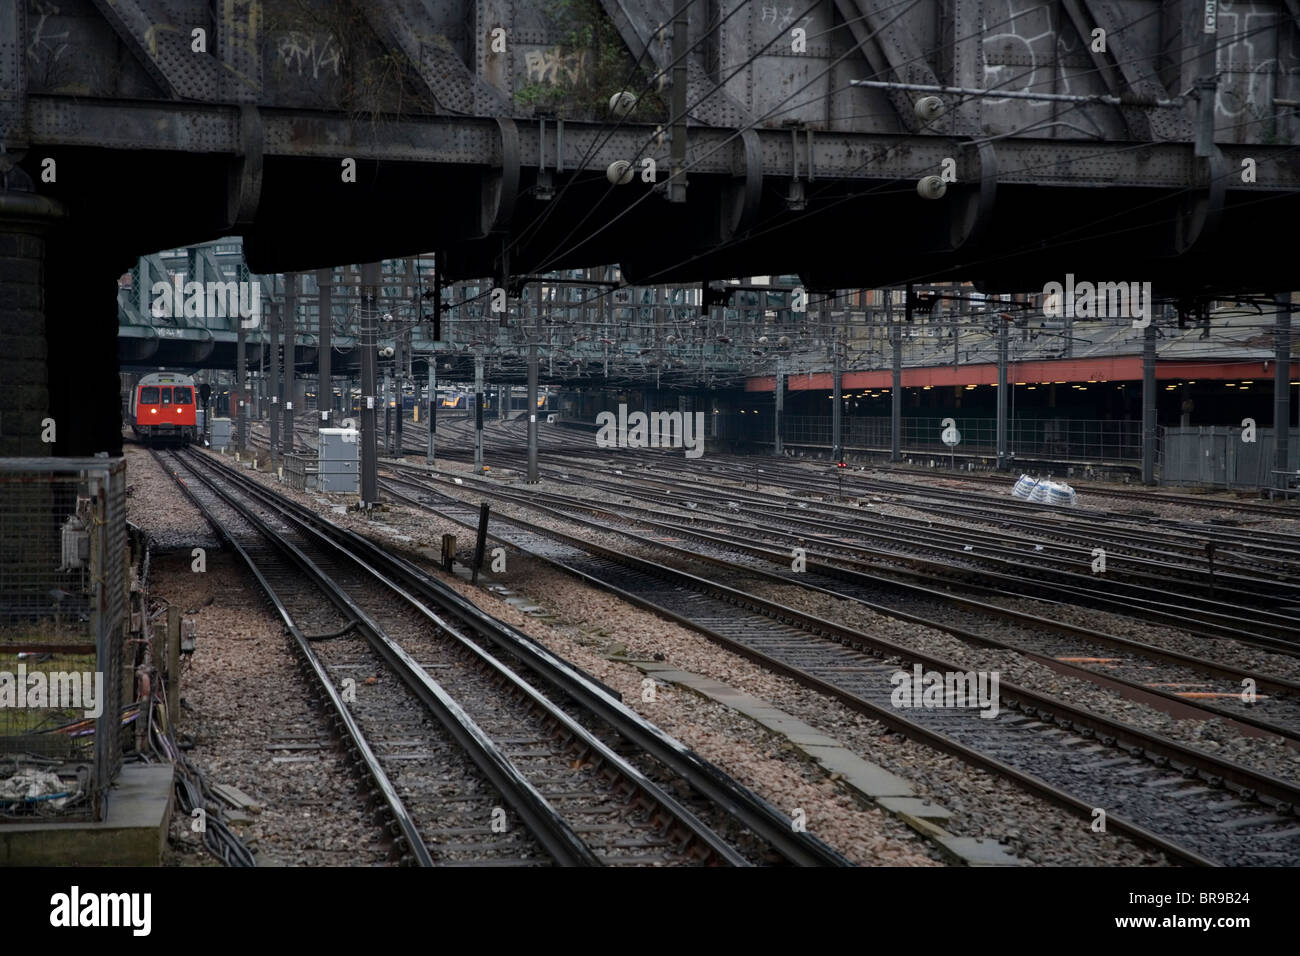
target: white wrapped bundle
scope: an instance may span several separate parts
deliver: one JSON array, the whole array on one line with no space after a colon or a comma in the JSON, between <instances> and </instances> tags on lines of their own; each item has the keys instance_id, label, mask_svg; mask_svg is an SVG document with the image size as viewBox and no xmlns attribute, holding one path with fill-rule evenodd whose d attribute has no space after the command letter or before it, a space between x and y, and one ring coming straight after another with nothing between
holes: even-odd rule
<instances>
[{"instance_id":1,"label":"white wrapped bundle","mask_svg":"<svg viewBox=\"0 0 1300 956\"><path fill-rule=\"evenodd\" d=\"M1022 499L1029 499L1037 483L1037 479L1032 478L1028 475L1022 474L1012 490L1013 496Z\"/></svg>"},{"instance_id":2,"label":"white wrapped bundle","mask_svg":"<svg viewBox=\"0 0 1300 956\"><path fill-rule=\"evenodd\" d=\"M1072 488L1068 484L1052 482L1050 486L1047 497L1047 503L1056 506L1071 506L1074 502L1075 494Z\"/></svg>"}]
</instances>

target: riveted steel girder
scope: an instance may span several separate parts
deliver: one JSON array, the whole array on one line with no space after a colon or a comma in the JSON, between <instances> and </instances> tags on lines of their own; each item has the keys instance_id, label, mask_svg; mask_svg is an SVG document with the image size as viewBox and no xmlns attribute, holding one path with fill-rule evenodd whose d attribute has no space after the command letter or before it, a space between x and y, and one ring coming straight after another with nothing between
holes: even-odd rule
<instances>
[{"instance_id":1,"label":"riveted steel girder","mask_svg":"<svg viewBox=\"0 0 1300 956\"><path fill-rule=\"evenodd\" d=\"M221 58L222 99L228 102L247 104L255 103L264 90L263 59L261 53L263 4L249 0L220 0L216 5L217 20L216 27L217 51Z\"/></svg>"},{"instance_id":2,"label":"riveted steel girder","mask_svg":"<svg viewBox=\"0 0 1300 956\"><path fill-rule=\"evenodd\" d=\"M896 4L884 3L879 0L834 0L836 5L873 74L862 79L878 79L921 84L936 84L939 79L928 64L926 53ZM886 95L897 112L898 119L905 129L914 132L922 128L913 108L913 97L901 92L891 92ZM937 127L942 130L949 128L950 120Z\"/></svg>"},{"instance_id":3,"label":"riveted steel girder","mask_svg":"<svg viewBox=\"0 0 1300 956\"><path fill-rule=\"evenodd\" d=\"M673 61L670 41L672 13L671 5L660 0L601 0L601 5L634 57L638 58L644 49L656 69L667 76ZM730 127L745 126L755 122L755 118L745 106L711 80L703 66L701 57L692 57L687 61L688 114L691 119L707 125ZM706 27L701 14L705 5L692 3L690 12L693 29L701 35Z\"/></svg>"},{"instance_id":4,"label":"riveted steel girder","mask_svg":"<svg viewBox=\"0 0 1300 956\"><path fill-rule=\"evenodd\" d=\"M384 122L385 137L377 139L347 117L322 114L307 119L293 111L259 110L264 136L264 158L292 157L336 160L343 156L371 160L501 168L501 129L494 118L395 118ZM153 103L79 102L38 95L29 97L30 137L50 146L237 154L240 146L241 111L229 107ZM1006 138L998 141L999 183L1081 187L1127 186L1172 189L1198 186L1200 173L1189 143L1096 143L1085 146L1066 140ZM955 158L960 169L971 147L958 138L857 133L822 133L812 144L817 180L914 180L938 170L946 158ZM564 127L564 169L602 172L612 162L639 154L667 159L667 151L657 152L653 127L628 126L612 132L602 124L570 122ZM693 128L687 159L693 175L732 176L747 165L740 130ZM1239 169L1242 158L1253 157L1259 170L1251 191L1288 191L1300 188L1300 168L1292 160L1293 146L1222 145L1228 167ZM788 177L797 160L805 164L806 140L793 141L788 129L756 129L765 176ZM537 126L518 128L520 163L526 170L539 168L543 146ZM554 165L555 141L546 143L548 165Z\"/></svg>"},{"instance_id":5,"label":"riveted steel girder","mask_svg":"<svg viewBox=\"0 0 1300 956\"><path fill-rule=\"evenodd\" d=\"M415 68L444 112L468 114L485 109L499 113L508 112L508 97L473 73L447 40L429 28L437 19L430 15L429 0L367 0L363 7L367 22L388 48L400 51Z\"/></svg>"},{"instance_id":6,"label":"riveted steel girder","mask_svg":"<svg viewBox=\"0 0 1300 956\"><path fill-rule=\"evenodd\" d=\"M1171 95L1158 78L1153 60L1140 56L1128 32L1133 12L1105 0L1062 0L1062 6L1078 34L1081 47L1087 51L1109 92L1115 95L1129 94L1139 97L1163 98ZM1188 138L1192 132L1190 121L1184 114L1170 110L1144 110L1131 107L1120 107L1132 139L1140 140L1172 140ZM1101 31L1094 40L1095 30Z\"/></svg>"},{"instance_id":7,"label":"riveted steel girder","mask_svg":"<svg viewBox=\"0 0 1300 956\"><path fill-rule=\"evenodd\" d=\"M0 4L0 147L11 153L25 144L26 101L27 79L24 59L27 33L26 18L26 3L15 3ZM0 153L0 174L7 172L14 160Z\"/></svg>"},{"instance_id":8,"label":"riveted steel girder","mask_svg":"<svg viewBox=\"0 0 1300 956\"><path fill-rule=\"evenodd\" d=\"M166 96L195 100L209 100L226 91L219 62L212 56L196 53L193 48L192 30L209 28L206 16L203 23L176 23L162 0L94 0L96 7ZM223 2L223 7L230 9L232 4Z\"/></svg>"}]
</instances>

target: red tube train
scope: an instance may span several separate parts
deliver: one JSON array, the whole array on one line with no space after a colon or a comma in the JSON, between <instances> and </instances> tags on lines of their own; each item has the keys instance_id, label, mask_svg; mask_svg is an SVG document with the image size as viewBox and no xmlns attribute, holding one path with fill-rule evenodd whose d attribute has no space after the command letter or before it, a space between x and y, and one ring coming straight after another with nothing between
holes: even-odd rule
<instances>
[{"instance_id":1,"label":"red tube train","mask_svg":"<svg viewBox=\"0 0 1300 956\"><path fill-rule=\"evenodd\" d=\"M182 373L158 372L143 376L133 391L130 412L132 428L135 435L147 443L177 443L186 444L199 438L196 417L196 390L193 378Z\"/></svg>"}]
</instances>

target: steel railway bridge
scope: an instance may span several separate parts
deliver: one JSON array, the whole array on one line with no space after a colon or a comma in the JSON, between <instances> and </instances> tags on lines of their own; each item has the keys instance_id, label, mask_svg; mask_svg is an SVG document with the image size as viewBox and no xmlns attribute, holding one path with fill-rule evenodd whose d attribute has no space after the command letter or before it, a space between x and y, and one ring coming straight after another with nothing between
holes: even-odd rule
<instances>
[{"instance_id":1,"label":"steel railway bridge","mask_svg":"<svg viewBox=\"0 0 1300 956\"><path fill-rule=\"evenodd\" d=\"M521 276L617 262L631 283L683 283L754 274L797 274L813 290L967 278L988 289L1029 290L1065 276L1154 283L1156 294L1191 309L1205 296L1291 290L1300 181L1300 5L1299 1L983 0L375 0L0 0L0 381L0 454L87 454L117 446L116 281L142 254L239 234L255 273L302 271L436 251L442 280L483 276L518 295ZM57 420L57 442L40 441L46 417Z\"/></svg>"}]
</instances>

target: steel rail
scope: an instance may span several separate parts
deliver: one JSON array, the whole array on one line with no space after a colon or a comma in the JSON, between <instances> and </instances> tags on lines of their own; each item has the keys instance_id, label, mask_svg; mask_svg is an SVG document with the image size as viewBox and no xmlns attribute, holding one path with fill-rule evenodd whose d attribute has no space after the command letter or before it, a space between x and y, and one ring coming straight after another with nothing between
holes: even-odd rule
<instances>
[{"instance_id":1,"label":"steel rail","mask_svg":"<svg viewBox=\"0 0 1300 956\"><path fill-rule=\"evenodd\" d=\"M1058 569L1050 582L1051 592L1077 595L1081 599L1072 603L1111 609L1128 616L1141 617L1207 636L1228 637L1294 654L1300 651L1300 629L1291 617L1270 611L1248 608L1186 594L1180 596L1186 601L1199 606L1201 617L1187 617L1188 608L1166 603L1167 592L1136 584L1117 584L1128 593L1099 591L1092 576ZM868 548L809 533L827 547L889 561L920 565L968 580L1010 582L1022 587L1048 587L1041 576L1013 573L1016 568L1024 568L1024 562L991 557L991 561L1012 567L1011 572L935 561L901 551ZM843 534L864 534L859 528L833 521L823 510L792 507L790 501L782 501L779 517L800 526ZM731 494L702 494L693 489L691 497L743 501L749 498L740 488ZM920 546L967 561L969 552L942 545ZM627 494L625 485L588 478L587 484ZM1249 623L1269 633L1242 630L1241 623ZM757 516L770 522L778 517L769 510ZM664 501L680 502L682 497L665 494ZM871 537L894 540L883 533L870 533ZM1070 584L1064 579L1082 580L1084 585Z\"/></svg>"},{"instance_id":2,"label":"steel rail","mask_svg":"<svg viewBox=\"0 0 1300 956\"><path fill-rule=\"evenodd\" d=\"M788 817L614 698L607 689L541 646L533 639L487 614L450 588L425 574L417 566L353 531L335 525L309 509L283 499L237 472L228 473L266 503L358 564L427 616L435 625L500 670L508 670L419 600L423 597L511 655L680 776L779 851L787 860L802 865L850 865L846 859L814 836L793 830ZM679 817L720 855L739 866L747 862L684 807L616 755L557 707L559 721L617 766L621 764L655 799ZM542 699L535 689L510 672L529 696ZM204 464L229 471L228 467L209 460Z\"/></svg>"},{"instance_id":3,"label":"steel rail","mask_svg":"<svg viewBox=\"0 0 1300 956\"><path fill-rule=\"evenodd\" d=\"M560 865L599 865L600 861L536 789L500 751L491 739L463 710L458 703L403 650L385 634L377 622L296 546L282 538L249 508L198 470L191 467L191 472L235 510L312 579L329 600L354 618L362 635L455 740L489 781L520 816L527 828Z\"/></svg>"},{"instance_id":4,"label":"steel rail","mask_svg":"<svg viewBox=\"0 0 1300 956\"><path fill-rule=\"evenodd\" d=\"M1033 716L1050 715L1050 719L1069 724L1081 732L1161 764L1194 770L1214 786L1227 784L1245 796L1258 798L1285 814L1300 806L1300 785L1194 750L1168 738L1129 726L1019 686L1003 683L1013 706ZM961 670L955 664L903 647L768 600L757 595L594 544L590 541L502 514L497 519L537 535L553 538L583 551L768 616L873 655L888 654L910 662L919 662L935 670ZM629 597L637 597L558 560L537 556L605 588ZM717 634L684 617L644 599L635 598L641 606L664 612L671 618L710 635ZM411 503L430 511L439 510L405 496ZM647 545L677 549L643 538ZM765 660L786 668L790 667L763 654ZM448 503L464 508L464 504L450 497ZM729 647L743 647L725 639ZM696 557L690 552L682 552L688 558Z\"/></svg>"},{"instance_id":5,"label":"steel rail","mask_svg":"<svg viewBox=\"0 0 1300 956\"><path fill-rule=\"evenodd\" d=\"M200 512L218 537L233 549L239 556L273 605L292 638L300 660L304 661L333 713L376 787L399 829L415 862L422 866L434 866L434 860L404 804L357 723L309 642L297 626L283 601L250 555L176 472L169 468L158 450L151 450L160 467L172 476L183 492Z\"/></svg>"},{"instance_id":6,"label":"steel rail","mask_svg":"<svg viewBox=\"0 0 1300 956\"><path fill-rule=\"evenodd\" d=\"M833 698L913 739L1012 781L1085 819L1092 818L1093 805L1034 775L1018 769L942 733L925 727L807 671L735 640L693 619L557 560L534 555L584 582L697 632L723 647L765 668ZM1108 814L1106 823L1145 845L1159 850L1178 860L1198 866L1216 866L1220 864L1120 816ZM539 527L537 533L549 535L584 549L591 548L616 562L628 558L629 565L640 560L604 549L568 535ZM780 620L797 620L800 613L784 607L775 617ZM437 509L400 494L414 506L439 513ZM502 520L527 528L529 523L499 515ZM909 652L904 659L923 660L921 656ZM642 562L650 574L656 566ZM448 516L452 520L469 527L470 523ZM752 596L745 594L741 600L747 602Z\"/></svg>"},{"instance_id":7,"label":"steel rail","mask_svg":"<svg viewBox=\"0 0 1300 956\"><path fill-rule=\"evenodd\" d=\"M1114 675L1108 675L973 632L834 589L751 566L741 565L694 551L674 549L679 554L735 572L760 577L780 585L793 585L858 603L876 613L939 630L979 645L1013 651L1059 672L1105 686L1125 688L1146 702L1159 701L1170 707L1203 712L1207 719L1212 717L1279 736L1294 745L1300 745L1300 729L1291 729L1248 714L1239 714ZM966 608L1024 626L1046 630L1086 642L1100 644L1195 669L1229 680L1252 679L1260 692L1300 695L1300 683L1232 668L1199 658L932 589L875 575L808 560L807 572L867 586L881 585L954 606ZM646 525L709 544L725 546L779 564L788 562L791 555L752 544L753 539L705 531L651 518L631 519L598 503L570 501L568 506ZM496 489L485 489L486 493L597 530L609 530L606 525L538 504L538 500L556 497L544 494L516 495ZM666 542L633 535L637 541L651 547L675 549ZM425 487L418 482L396 479L415 488Z\"/></svg>"}]
</instances>

